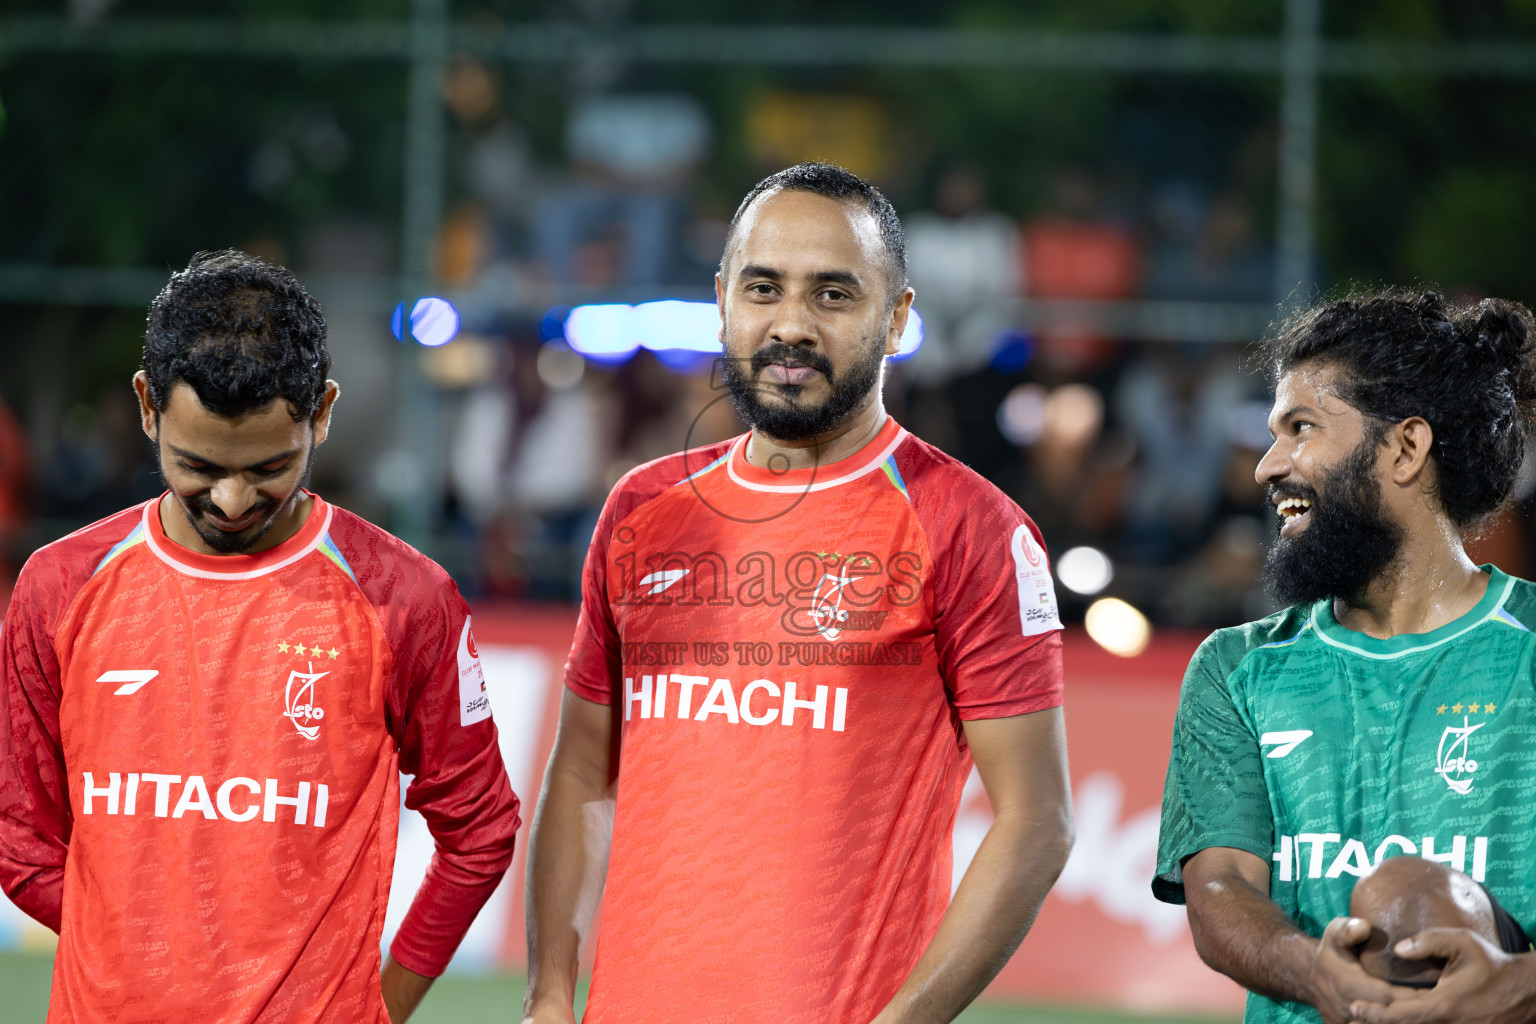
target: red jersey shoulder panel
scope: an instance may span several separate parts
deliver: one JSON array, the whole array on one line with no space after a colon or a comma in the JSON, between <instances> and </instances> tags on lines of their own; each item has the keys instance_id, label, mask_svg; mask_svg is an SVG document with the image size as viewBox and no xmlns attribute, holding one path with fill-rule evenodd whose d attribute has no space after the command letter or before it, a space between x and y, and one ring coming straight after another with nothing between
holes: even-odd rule
<instances>
[{"instance_id":1,"label":"red jersey shoulder panel","mask_svg":"<svg viewBox=\"0 0 1536 1024\"><path fill-rule=\"evenodd\" d=\"M893 457L933 556L929 575L940 670L961 719L1009 717L1060 705L1062 697L1060 623L1043 537L1029 516L1001 490L966 465L910 434Z\"/></svg>"},{"instance_id":2,"label":"red jersey shoulder panel","mask_svg":"<svg viewBox=\"0 0 1536 1024\"><path fill-rule=\"evenodd\" d=\"M605 502L586 555L579 620L564 675L566 686L580 698L596 703L611 704L620 669L620 652L617 628L608 605L606 569L609 544L614 530L627 518L651 500L692 478L722 466L737 437L718 443L665 456L631 469L614 487Z\"/></svg>"}]
</instances>

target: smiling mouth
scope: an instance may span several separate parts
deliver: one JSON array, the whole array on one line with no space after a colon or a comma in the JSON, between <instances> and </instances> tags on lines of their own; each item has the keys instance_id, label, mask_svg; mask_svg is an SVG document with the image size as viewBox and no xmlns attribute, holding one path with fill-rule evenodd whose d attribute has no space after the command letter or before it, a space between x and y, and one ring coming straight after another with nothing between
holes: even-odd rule
<instances>
[{"instance_id":1,"label":"smiling mouth","mask_svg":"<svg viewBox=\"0 0 1536 1024\"><path fill-rule=\"evenodd\" d=\"M1300 497L1291 497L1283 500L1276 505L1276 509L1281 521L1281 534L1288 534L1300 529L1309 519L1312 503L1312 499Z\"/></svg>"}]
</instances>

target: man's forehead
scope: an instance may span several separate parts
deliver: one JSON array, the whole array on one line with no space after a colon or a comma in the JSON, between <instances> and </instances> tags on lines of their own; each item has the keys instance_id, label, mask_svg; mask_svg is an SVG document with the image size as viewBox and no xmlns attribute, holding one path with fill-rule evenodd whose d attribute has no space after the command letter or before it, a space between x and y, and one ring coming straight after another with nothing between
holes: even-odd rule
<instances>
[{"instance_id":1,"label":"man's forehead","mask_svg":"<svg viewBox=\"0 0 1536 1024\"><path fill-rule=\"evenodd\" d=\"M172 388L159 418L161 430L171 442L182 447L212 447L222 449L251 446L261 447L304 433L308 428L308 421L302 417L295 422L292 404L280 397L255 410L233 416L225 416L207 408L190 385L181 380Z\"/></svg>"},{"instance_id":2,"label":"man's forehead","mask_svg":"<svg viewBox=\"0 0 1536 1024\"><path fill-rule=\"evenodd\" d=\"M783 270L798 269L803 265L816 264L819 271L834 261L855 270L858 262L878 266L883 251L878 226L872 214L859 203L843 201L799 190L780 190L762 195L744 213L733 241L732 268L748 263L774 266Z\"/></svg>"},{"instance_id":3,"label":"man's forehead","mask_svg":"<svg viewBox=\"0 0 1536 1024\"><path fill-rule=\"evenodd\" d=\"M1275 399L1271 415L1278 417L1300 406L1329 414L1343 414L1352 407L1339 395L1338 383L1342 367L1330 362L1321 362L1313 360L1286 369L1276 382Z\"/></svg>"}]
</instances>

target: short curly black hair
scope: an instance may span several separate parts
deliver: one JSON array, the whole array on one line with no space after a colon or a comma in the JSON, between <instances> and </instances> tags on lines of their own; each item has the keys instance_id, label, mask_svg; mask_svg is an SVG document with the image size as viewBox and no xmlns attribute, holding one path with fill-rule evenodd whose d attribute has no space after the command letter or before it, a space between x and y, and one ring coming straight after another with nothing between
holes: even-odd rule
<instances>
[{"instance_id":1,"label":"short curly black hair","mask_svg":"<svg viewBox=\"0 0 1536 1024\"><path fill-rule=\"evenodd\" d=\"M766 193L778 191L802 191L861 206L874 217L885 252L891 301L907 286L907 250L903 229L895 209L882 192L853 173L839 166L822 162L805 162L782 170L759 181L744 197L729 224L720 266L722 274L733 247L738 225L755 200Z\"/></svg>"},{"instance_id":2,"label":"short curly black hair","mask_svg":"<svg viewBox=\"0 0 1536 1024\"><path fill-rule=\"evenodd\" d=\"M1303 309L1280 323L1260 345L1272 384L1298 365L1319 360L1341 366L1337 394L1352 406L1379 421L1372 435L1384 438L1387 424L1418 416L1430 423L1438 502L1460 529L1472 530L1507 502L1518 476L1536 412L1536 348L1531 310L1519 303L1490 298L1474 303L1453 303L1435 292L1400 289L1358 293Z\"/></svg>"},{"instance_id":3,"label":"short curly black hair","mask_svg":"<svg viewBox=\"0 0 1536 1024\"><path fill-rule=\"evenodd\" d=\"M289 403L295 421L313 417L321 407L331 362L326 345L326 324L320 304L305 291L291 272L234 249L195 254L185 270L175 273L149 307L143 357L151 403L162 413L177 382L189 384L205 407L221 416L236 416L262 408L279 397Z\"/></svg>"}]
</instances>

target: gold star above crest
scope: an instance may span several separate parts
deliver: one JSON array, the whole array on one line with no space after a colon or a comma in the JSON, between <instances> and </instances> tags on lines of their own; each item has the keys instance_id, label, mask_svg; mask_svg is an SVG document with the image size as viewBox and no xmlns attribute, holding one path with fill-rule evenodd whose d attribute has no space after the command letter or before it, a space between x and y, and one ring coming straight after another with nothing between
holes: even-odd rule
<instances>
[{"instance_id":1,"label":"gold star above crest","mask_svg":"<svg viewBox=\"0 0 1536 1024\"><path fill-rule=\"evenodd\" d=\"M1488 703L1484 705L1485 713L1492 714L1496 711L1496 707L1493 703Z\"/></svg>"},{"instance_id":2,"label":"gold star above crest","mask_svg":"<svg viewBox=\"0 0 1536 1024\"><path fill-rule=\"evenodd\" d=\"M1464 706L1459 702L1451 706L1452 713L1461 713Z\"/></svg>"},{"instance_id":3,"label":"gold star above crest","mask_svg":"<svg viewBox=\"0 0 1536 1024\"><path fill-rule=\"evenodd\" d=\"M302 643L294 645L295 652L302 657L306 655L306 649Z\"/></svg>"},{"instance_id":4,"label":"gold star above crest","mask_svg":"<svg viewBox=\"0 0 1536 1024\"><path fill-rule=\"evenodd\" d=\"M1471 713L1475 714L1479 712L1479 704L1475 703L1468 704L1468 708Z\"/></svg>"},{"instance_id":5,"label":"gold star above crest","mask_svg":"<svg viewBox=\"0 0 1536 1024\"><path fill-rule=\"evenodd\" d=\"M339 651L334 648L326 652L330 659L334 660L339 656Z\"/></svg>"},{"instance_id":6,"label":"gold star above crest","mask_svg":"<svg viewBox=\"0 0 1536 1024\"><path fill-rule=\"evenodd\" d=\"M1443 715L1447 710L1447 706L1443 704L1437 708L1437 714Z\"/></svg>"},{"instance_id":7,"label":"gold star above crest","mask_svg":"<svg viewBox=\"0 0 1536 1024\"><path fill-rule=\"evenodd\" d=\"M290 645L284 641L278 640L278 649L280 653L287 653L290 649Z\"/></svg>"}]
</instances>

